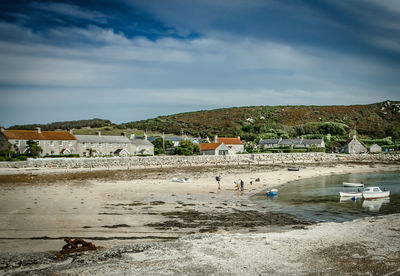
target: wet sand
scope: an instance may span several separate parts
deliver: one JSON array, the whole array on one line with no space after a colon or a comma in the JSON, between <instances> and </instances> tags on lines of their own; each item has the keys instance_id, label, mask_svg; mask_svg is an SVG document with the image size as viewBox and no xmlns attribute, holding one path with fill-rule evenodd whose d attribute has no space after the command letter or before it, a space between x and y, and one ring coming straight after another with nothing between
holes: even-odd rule
<instances>
[{"instance_id":1,"label":"wet sand","mask_svg":"<svg viewBox=\"0 0 400 276\"><path fill-rule=\"evenodd\" d=\"M354 222L316 225L287 215L256 212L248 198L255 193L299 179L322 175L399 170L399 165L367 165L346 164L331 166L307 166L296 172L288 172L286 167L274 166L214 167L201 168L91 171L55 171L27 169L12 173L0 170L0 274L15 272L24 267L31 271L39 272L32 263L33 256L56 256L51 251L59 251L64 244L63 237L81 237L103 247L99 252L83 254L83 258L107 253L121 257L111 257L100 264L93 260L100 274L109 274L116 262L131 255L137 247L146 247L142 254L150 254L161 263L152 269L140 271L133 269L136 256L129 257L131 261L121 271L126 269L134 274L160 274L164 271L170 271L174 266L181 267L180 273L191 274L191 270L179 265L181 259L201 254L205 259L197 263L198 267L215 253L204 251L208 244L219 243L221 247L231 248L234 259L224 254L218 255L211 261L227 263L239 261L241 244L246 252L256 248L264 258L277 258L277 263L286 254L295 254L292 248L304 247L302 237L312 238L316 231L321 234L320 247L316 245L308 250L326 250L326 256L333 252L347 251L350 236L342 240L346 246L337 248L333 251L327 249L335 245L325 246L323 239L324 233L328 239L337 239L337 233L330 231L329 224L333 228L347 227L354 232L362 224L373 232L379 230L399 244L400 219L398 215L383 217L371 222ZM63 267L63 262L49 258L50 267L42 273L72 271L77 274L84 274L85 270L77 264ZM250 270L215 269L215 274L263 273L258 266L246 261L246 265ZM276 235L280 249L271 255L260 246L269 235ZM35 252L27 256L27 264L12 261L18 254ZM234 181L240 179L245 180L245 191L235 191ZM171 181L173 177L190 177L192 183L179 183ZM171 264L157 253L166 251L175 257ZM215 175L222 175L222 189L218 190ZM367 232L365 238L376 244L380 241ZM176 252L177 248L192 248L181 255ZM385 254L394 254L394 259L398 260L398 249L397 256L389 246ZM360 239L353 240L354 246L363 246ZM193 274L209 274L205 268ZM37 262L42 265L46 257L39 257ZM285 235L291 238L285 245ZM196 265L196 259L188 262ZM62 268L56 268L59 263ZM290 269L285 272L296 271ZM200 247L197 253L196 246Z\"/></svg>"}]
</instances>

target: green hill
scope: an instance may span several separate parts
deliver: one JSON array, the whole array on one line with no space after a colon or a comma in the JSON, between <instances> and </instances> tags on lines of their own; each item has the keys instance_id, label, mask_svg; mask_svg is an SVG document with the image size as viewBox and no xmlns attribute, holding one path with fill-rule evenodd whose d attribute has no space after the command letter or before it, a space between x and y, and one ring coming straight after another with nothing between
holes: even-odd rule
<instances>
[{"instance_id":1,"label":"green hill","mask_svg":"<svg viewBox=\"0 0 400 276\"><path fill-rule=\"evenodd\" d=\"M116 126L121 129L129 128L147 131L171 133L178 135L182 132L192 136L211 137L217 134L221 136L240 136L246 140L253 140L260 137L267 138L274 136L283 136L293 137L310 134L329 134L336 135L340 134L342 128L348 133L354 132L366 138L376 139L391 136L398 141L400 133L400 102L386 101L385 102L365 105L335 106L256 106L238 107L201 111L182 113L134 122L126 123Z\"/></svg>"}]
</instances>

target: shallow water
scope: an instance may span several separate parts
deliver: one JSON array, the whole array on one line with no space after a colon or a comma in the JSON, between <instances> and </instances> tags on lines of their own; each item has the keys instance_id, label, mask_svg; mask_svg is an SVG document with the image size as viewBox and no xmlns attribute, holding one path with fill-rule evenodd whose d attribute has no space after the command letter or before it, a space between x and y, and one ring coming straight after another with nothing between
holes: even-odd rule
<instances>
[{"instance_id":1,"label":"shallow water","mask_svg":"<svg viewBox=\"0 0 400 276\"><path fill-rule=\"evenodd\" d=\"M366 216L372 216L396 213L400 213L400 172L386 172L384 173L354 174L325 176L295 181L279 188L279 195L273 198L265 196L265 192L255 195L250 199L257 204L259 208L269 211L286 213L319 222L324 221L333 221L340 222L354 219ZM346 200L341 199L339 195L339 191L357 191L357 188L347 188L343 187L342 182L351 182L364 183L366 187L371 186L378 186L390 190L390 198L383 199L369 200L359 199L353 201L350 197Z\"/></svg>"}]
</instances>

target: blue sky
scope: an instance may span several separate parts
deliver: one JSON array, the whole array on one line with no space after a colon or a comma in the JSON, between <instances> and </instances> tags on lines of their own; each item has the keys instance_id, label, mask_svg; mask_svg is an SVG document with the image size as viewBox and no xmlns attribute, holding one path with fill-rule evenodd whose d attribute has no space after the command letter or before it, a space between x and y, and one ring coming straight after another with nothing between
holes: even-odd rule
<instances>
[{"instance_id":1,"label":"blue sky","mask_svg":"<svg viewBox=\"0 0 400 276\"><path fill-rule=\"evenodd\" d=\"M133 121L182 112L224 107L258 105L332 105L365 104L388 100L400 100L400 1L394 0L380 1L376 0L320 1L216 0L188 1L183 0L53 1L35 1L1 0L0 8L0 124L7 127L11 125L97 118L109 119L116 123Z\"/></svg>"}]
</instances>

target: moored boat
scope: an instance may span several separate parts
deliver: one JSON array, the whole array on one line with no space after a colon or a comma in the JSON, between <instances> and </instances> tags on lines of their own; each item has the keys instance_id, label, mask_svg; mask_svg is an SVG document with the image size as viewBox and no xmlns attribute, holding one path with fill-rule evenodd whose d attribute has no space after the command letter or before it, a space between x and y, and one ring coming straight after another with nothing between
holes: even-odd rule
<instances>
[{"instance_id":1,"label":"moored boat","mask_svg":"<svg viewBox=\"0 0 400 276\"><path fill-rule=\"evenodd\" d=\"M297 168L288 168L288 171L298 171L301 169Z\"/></svg>"},{"instance_id":2,"label":"moored boat","mask_svg":"<svg viewBox=\"0 0 400 276\"><path fill-rule=\"evenodd\" d=\"M343 182L343 187L364 187L364 184L362 183L357 183Z\"/></svg>"},{"instance_id":3,"label":"moored boat","mask_svg":"<svg viewBox=\"0 0 400 276\"><path fill-rule=\"evenodd\" d=\"M352 197L358 198L362 198L362 192L339 192L341 198L342 197L349 197L354 198Z\"/></svg>"},{"instance_id":4,"label":"moored boat","mask_svg":"<svg viewBox=\"0 0 400 276\"><path fill-rule=\"evenodd\" d=\"M176 177L171 180L174 182L184 183L188 183L193 182L188 178L176 178Z\"/></svg>"},{"instance_id":5,"label":"moored boat","mask_svg":"<svg viewBox=\"0 0 400 276\"><path fill-rule=\"evenodd\" d=\"M390 191L383 191L378 187L366 187L362 193L363 198L366 199L372 199L385 198L390 196Z\"/></svg>"},{"instance_id":6,"label":"moored boat","mask_svg":"<svg viewBox=\"0 0 400 276\"><path fill-rule=\"evenodd\" d=\"M273 196L278 195L278 189L269 189L271 190L267 190L266 195L269 196Z\"/></svg>"}]
</instances>

